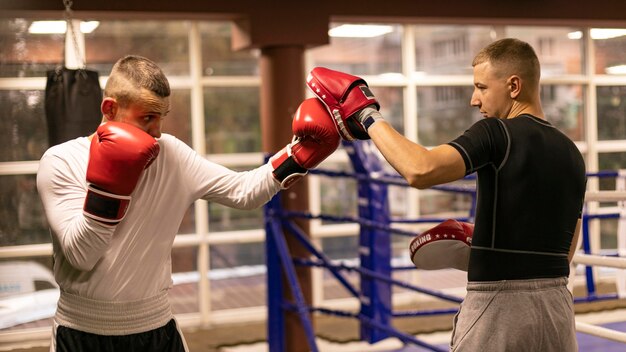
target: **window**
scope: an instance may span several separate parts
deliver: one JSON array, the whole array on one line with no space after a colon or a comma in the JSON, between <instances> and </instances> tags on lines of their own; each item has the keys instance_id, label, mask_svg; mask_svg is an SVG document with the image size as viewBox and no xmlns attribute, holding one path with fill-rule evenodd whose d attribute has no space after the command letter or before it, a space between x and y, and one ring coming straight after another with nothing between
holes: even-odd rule
<instances>
[{"instance_id":1,"label":"window","mask_svg":"<svg viewBox=\"0 0 626 352\"><path fill-rule=\"evenodd\" d=\"M626 140L626 86L603 86L597 88L598 140ZM626 168L626 163L621 166Z\"/></svg>"},{"instance_id":2,"label":"window","mask_svg":"<svg viewBox=\"0 0 626 352\"><path fill-rule=\"evenodd\" d=\"M400 133L429 147L449 142L482 117L470 104L472 92L472 59L479 50L492 41L506 37L518 37L534 46L542 66L542 100L547 120L582 147L589 170L626 168L626 63L623 58L626 41L625 31L552 26L501 26L448 24L434 25L388 23L375 25L356 23L379 31L370 32L359 26L359 32L333 31L329 44L306 51L306 67L322 66L363 76L380 102L382 114ZM231 51L230 23L226 21L103 20L94 31L84 35L87 66L98 71L103 81L117 58L127 54L139 54L155 60L169 77L173 92L171 113L164 120L164 132L172 134L210 159L238 171L253 168L264 162L261 150L258 50ZM30 34L31 19L0 19L0 106L4 107L0 121L0 246L14 246L25 253L19 260L44 262L47 270L51 267L50 259L24 245L39 245L49 248L50 234L35 185L37 162L48 147L44 103L45 73L63 63L64 34ZM200 314L203 299L210 303L212 311L246 307L259 307L265 304L264 283L263 210L239 211L218 205L199 202L189 208L182 222L172 255L174 310L176 314ZM389 188L392 215L398 217L416 217L467 214L473 200L467 195L429 190L410 192L398 185ZM337 216L357 216L358 210L357 181L347 178L315 176L309 187L317 196L319 212ZM314 235L329 257L335 259L356 259L358 243L355 227L335 230L331 221L319 221ZM320 166L331 171L353 172L344 152L338 153ZM603 246L614 246L614 225L603 226ZM324 289L324 298L347 297L328 284ZM394 238L394 257L405 255L403 240ZM200 280L210 283L209 297L200 296ZM614 189L614 181L601 181L597 189ZM244 297L239 305L221 298L235 295ZM591 43L595 57L591 60L585 56L587 42ZM0 261L8 261L9 254L0 247ZM350 24L336 22L329 25L331 30ZM461 186L471 187L473 180L457 182ZM240 286L236 278L244 277L247 286ZM209 234L200 233L206 223ZM396 172L388 166L386 173Z\"/></svg>"}]
</instances>

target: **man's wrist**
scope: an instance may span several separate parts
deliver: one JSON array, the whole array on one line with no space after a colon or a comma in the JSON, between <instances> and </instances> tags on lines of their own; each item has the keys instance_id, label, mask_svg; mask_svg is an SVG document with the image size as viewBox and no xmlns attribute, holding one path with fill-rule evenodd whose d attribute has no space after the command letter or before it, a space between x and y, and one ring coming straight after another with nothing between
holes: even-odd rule
<instances>
[{"instance_id":1,"label":"man's wrist","mask_svg":"<svg viewBox=\"0 0 626 352\"><path fill-rule=\"evenodd\" d=\"M307 174L308 170L299 164L291 153L291 143L270 158L269 163L272 169L272 174L275 180L280 184L282 189L288 188L296 181Z\"/></svg>"},{"instance_id":2,"label":"man's wrist","mask_svg":"<svg viewBox=\"0 0 626 352\"><path fill-rule=\"evenodd\" d=\"M383 120L382 114L378 110L372 106L368 106L357 113L357 118L360 123L364 128L367 131L372 125L378 121Z\"/></svg>"},{"instance_id":3,"label":"man's wrist","mask_svg":"<svg viewBox=\"0 0 626 352\"><path fill-rule=\"evenodd\" d=\"M98 221L113 225L119 223L125 216L131 200L131 196L119 195L107 192L89 183L87 193L84 204L83 211L84 215Z\"/></svg>"}]
</instances>

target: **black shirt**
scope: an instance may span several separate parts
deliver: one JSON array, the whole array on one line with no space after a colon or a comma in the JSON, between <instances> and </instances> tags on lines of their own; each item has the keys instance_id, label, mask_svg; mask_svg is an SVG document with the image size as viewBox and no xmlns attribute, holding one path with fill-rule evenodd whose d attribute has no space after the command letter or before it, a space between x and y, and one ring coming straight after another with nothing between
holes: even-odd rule
<instances>
[{"instance_id":1,"label":"black shirt","mask_svg":"<svg viewBox=\"0 0 626 352\"><path fill-rule=\"evenodd\" d=\"M577 221L581 215L586 185L585 165L581 153L571 140L548 122L530 115L521 115L510 119L486 118L477 122L462 135L449 144L458 150L464 159L467 174L477 172L477 208L468 273L468 281L487 281L560 277L569 275L569 263L567 257Z\"/></svg>"}]
</instances>

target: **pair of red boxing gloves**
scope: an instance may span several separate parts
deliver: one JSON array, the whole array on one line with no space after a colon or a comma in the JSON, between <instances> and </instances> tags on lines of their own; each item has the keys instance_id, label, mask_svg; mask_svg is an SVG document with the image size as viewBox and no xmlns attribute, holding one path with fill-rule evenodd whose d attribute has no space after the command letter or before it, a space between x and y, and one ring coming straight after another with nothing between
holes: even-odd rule
<instances>
[{"instance_id":1,"label":"pair of red boxing gloves","mask_svg":"<svg viewBox=\"0 0 626 352\"><path fill-rule=\"evenodd\" d=\"M378 111L379 105L374 96L369 89L365 81L358 77L324 68L319 67L313 69L307 78L307 85L317 97L305 100L297 110L292 121L293 141L272 157L270 161L273 168L275 178L280 181L283 188L287 188L294 182L306 174L308 170L315 167L335 151L339 144L341 138L350 141L357 139L369 139L367 128L377 119L383 118ZM371 117L371 113L376 113L376 118ZM361 122L360 115L364 116Z\"/></svg>"}]
</instances>

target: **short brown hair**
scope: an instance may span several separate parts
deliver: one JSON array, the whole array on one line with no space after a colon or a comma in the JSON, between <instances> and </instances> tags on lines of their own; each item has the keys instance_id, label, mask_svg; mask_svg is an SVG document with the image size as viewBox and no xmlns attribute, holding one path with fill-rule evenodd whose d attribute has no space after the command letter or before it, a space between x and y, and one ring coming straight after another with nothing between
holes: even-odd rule
<instances>
[{"instance_id":1,"label":"short brown hair","mask_svg":"<svg viewBox=\"0 0 626 352\"><path fill-rule=\"evenodd\" d=\"M532 83L538 85L540 78L540 64L537 56L533 48L527 43L518 39L510 38L506 38L494 42L483 48L475 57L472 63L473 67L488 61L499 71L501 75L511 75L515 74Z\"/></svg>"},{"instance_id":2,"label":"short brown hair","mask_svg":"<svg viewBox=\"0 0 626 352\"><path fill-rule=\"evenodd\" d=\"M117 61L113 67L104 89L104 97L114 97L120 104L125 105L136 99L137 95L141 89L145 89L153 93L162 98L170 96L171 92L168 80L165 75L156 63L144 57L135 55L128 55Z\"/></svg>"}]
</instances>

